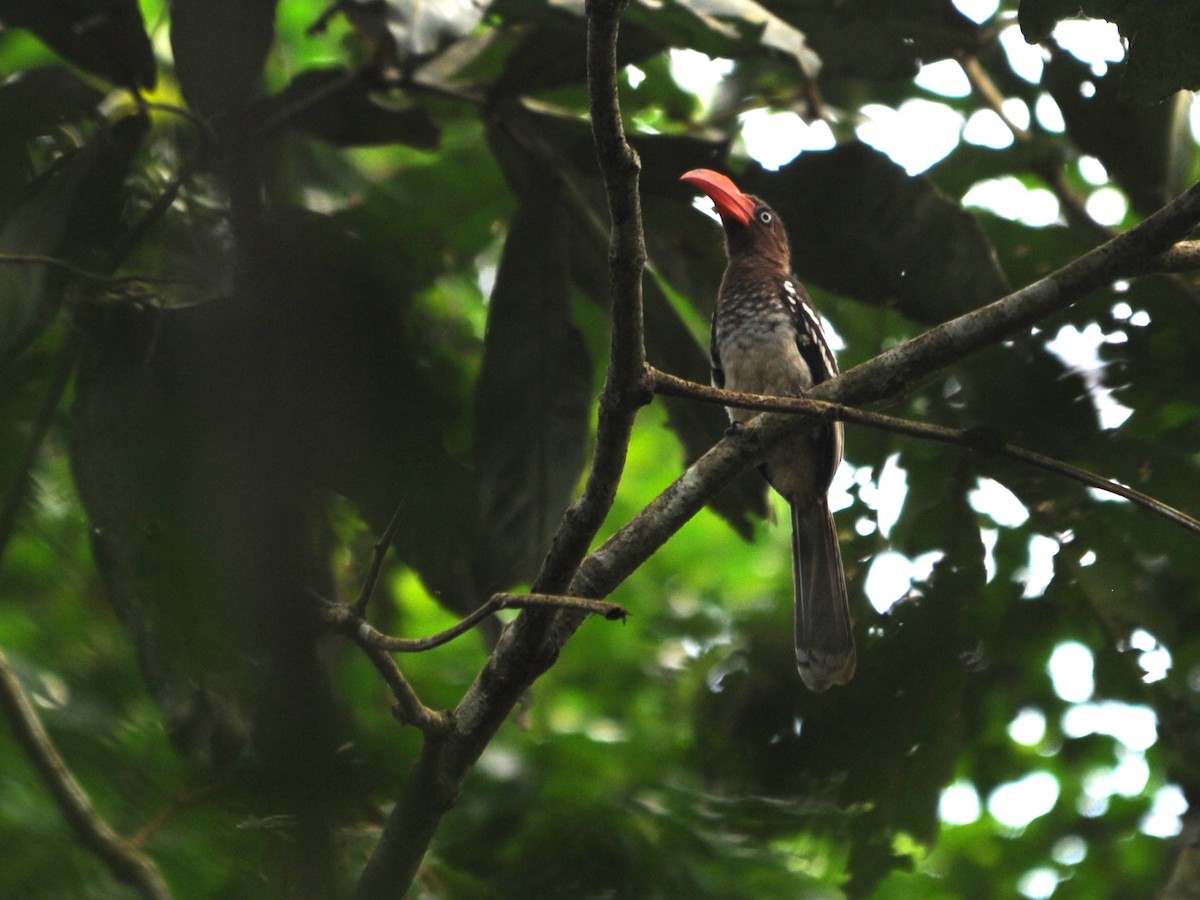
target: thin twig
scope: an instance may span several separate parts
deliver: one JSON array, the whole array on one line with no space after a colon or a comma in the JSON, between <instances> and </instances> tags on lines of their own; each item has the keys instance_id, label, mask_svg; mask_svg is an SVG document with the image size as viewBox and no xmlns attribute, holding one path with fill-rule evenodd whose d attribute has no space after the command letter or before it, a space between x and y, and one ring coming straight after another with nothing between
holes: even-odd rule
<instances>
[{"instance_id":1,"label":"thin twig","mask_svg":"<svg viewBox=\"0 0 1200 900\"><path fill-rule=\"evenodd\" d=\"M111 276L85 269L63 259L39 254L18 254L0 253L0 264L44 265L59 269L76 278L93 283L108 286L114 286L131 283L162 284L190 283L189 279L160 276L137 275Z\"/></svg>"},{"instance_id":2,"label":"thin twig","mask_svg":"<svg viewBox=\"0 0 1200 900\"><path fill-rule=\"evenodd\" d=\"M544 609L569 610L601 616L609 620L625 620L630 613L621 605L591 598L559 595L496 593L468 616L450 628L428 637L411 639L389 636L377 630L368 623L348 617L337 624L338 630L346 632L353 626L357 639L385 651L409 653L423 652L446 644L467 632L485 618L507 609Z\"/></svg>"},{"instance_id":3,"label":"thin twig","mask_svg":"<svg viewBox=\"0 0 1200 900\"><path fill-rule=\"evenodd\" d=\"M183 811L195 805L230 784L230 780L216 781L191 790L179 790L170 802L128 839L129 847L140 850L163 827Z\"/></svg>"},{"instance_id":4,"label":"thin twig","mask_svg":"<svg viewBox=\"0 0 1200 900\"><path fill-rule=\"evenodd\" d=\"M404 505L402 501L397 507L383 533L374 546L372 562L361 589L359 596L353 605L352 610L354 615L360 618L365 617L369 603L379 577L383 563L389 550L399 525L401 512Z\"/></svg>"},{"instance_id":5,"label":"thin twig","mask_svg":"<svg viewBox=\"0 0 1200 900\"><path fill-rule=\"evenodd\" d=\"M1000 118L1013 134L1015 139L1022 143L1030 143L1033 139L1033 133L1016 123L1004 108L1004 97L976 56L968 55L958 59L959 64L976 94Z\"/></svg>"},{"instance_id":6,"label":"thin twig","mask_svg":"<svg viewBox=\"0 0 1200 900\"><path fill-rule=\"evenodd\" d=\"M452 720L451 714L431 709L422 702L390 654L394 652L423 652L445 644L464 634L484 619L504 609L553 609L600 615L609 620L625 620L630 613L619 604L583 597L535 594L516 594L503 592L495 594L470 615L449 629L425 638L410 639L394 637L379 631L364 620L358 611L359 605L334 604L316 596L322 612L332 628L355 642L364 652L389 686L396 700L395 713L401 721L416 726L429 736L444 734ZM382 537L380 543L387 548Z\"/></svg>"},{"instance_id":7,"label":"thin twig","mask_svg":"<svg viewBox=\"0 0 1200 900\"><path fill-rule=\"evenodd\" d=\"M153 900L170 900L170 891L153 861L112 830L95 808L55 747L6 656L0 650L0 706L14 734L69 825L83 845L100 859L117 879L130 885L143 897Z\"/></svg>"},{"instance_id":8,"label":"thin twig","mask_svg":"<svg viewBox=\"0 0 1200 900\"><path fill-rule=\"evenodd\" d=\"M997 433L984 429L959 429L908 420L825 401L802 398L773 397L722 390L685 380L657 370L652 370L655 392L667 396L685 397L708 403L762 411L789 412L824 421L838 420L899 434L958 445L985 454L1007 457L1071 479L1093 488L1120 496L1200 536L1200 521L1146 494L1073 465L1014 445L1002 439Z\"/></svg>"},{"instance_id":9,"label":"thin twig","mask_svg":"<svg viewBox=\"0 0 1200 900\"><path fill-rule=\"evenodd\" d=\"M1068 181L1062 166L1057 161L1041 159L1031 166L1032 172L1043 180L1060 201L1068 220L1086 228L1101 240L1108 240L1119 234L1116 230L1098 222L1087 212L1084 198ZM977 96L998 115L1011 132L1018 143L1029 145L1035 141L1034 132L1019 125L1003 107L1004 97L987 71L975 56L962 56L958 61ZM1185 299L1194 306L1200 308L1200 298L1192 286L1183 279L1173 274L1177 269L1165 267L1153 273L1168 275L1167 282Z\"/></svg>"},{"instance_id":10,"label":"thin twig","mask_svg":"<svg viewBox=\"0 0 1200 900\"><path fill-rule=\"evenodd\" d=\"M185 184L196 170L207 153L208 147L204 144L183 161L174 176L147 210L128 230L123 233L110 253L107 262L107 267L110 271L116 269L146 234L171 207ZM206 141L211 140L211 132L203 131Z\"/></svg>"},{"instance_id":11,"label":"thin twig","mask_svg":"<svg viewBox=\"0 0 1200 900\"><path fill-rule=\"evenodd\" d=\"M355 606L330 602L315 592L310 592L311 598L316 602L319 612L333 630L349 638L361 649L383 678L395 698L394 713L401 722L414 725L429 737L443 734L452 722L451 714L430 708L422 702L385 646L386 641L377 638L387 638L363 620L355 611Z\"/></svg>"},{"instance_id":12,"label":"thin twig","mask_svg":"<svg viewBox=\"0 0 1200 900\"><path fill-rule=\"evenodd\" d=\"M351 84L359 77L359 72L348 68L338 77L314 89L307 94L297 98L291 104L280 109L258 126L259 131L264 134L270 134L282 130L302 113Z\"/></svg>"},{"instance_id":13,"label":"thin twig","mask_svg":"<svg viewBox=\"0 0 1200 900\"><path fill-rule=\"evenodd\" d=\"M385 651L406 653L423 652L446 644L467 632L481 621L502 610L515 609L569 610L586 614L598 615L610 620L625 620L630 613L626 608L618 604L586 597L530 593L524 594L501 592L493 595L469 615L448 629L425 638L402 638L391 636L377 630L363 619L355 607L321 601L325 618L333 629L360 642Z\"/></svg>"},{"instance_id":14,"label":"thin twig","mask_svg":"<svg viewBox=\"0 0 1200 900\"><path fill-rule=\"evenodd\" d=\"M41 254L20 254L0 253L0 263L7 264L30 265L44 265L59 269L79 279L91 282L107 284L112 283L114 279L109 276L87 270L65 260Z\"/></svg>"},{"instance_id":15,"label":"thin twig","mask_svg":"<svg viewBox=\"0 0 1200 900\"><path fill-rule=\"evenodd\" d=\"M395 699L394 714L399 721L415 726L427 736L443 735L452 725L453 719L450 713L430 708L423 703L403 674L396 662L389 653L370 642L360 630L351 636L383 677Z\"/></svg>"}]
</instances>

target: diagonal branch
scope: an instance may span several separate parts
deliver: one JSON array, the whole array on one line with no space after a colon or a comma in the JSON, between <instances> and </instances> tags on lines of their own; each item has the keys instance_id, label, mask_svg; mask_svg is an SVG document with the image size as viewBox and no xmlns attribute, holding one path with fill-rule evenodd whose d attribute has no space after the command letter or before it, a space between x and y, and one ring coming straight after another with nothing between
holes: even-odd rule
<instances>
[{"instance_id":1,"label":"diagonal branch","mask_svg":"<svg viewBox=\"0 0 1200 900\"><path fill-rule=\"evenodd\" d=\"M604 598L731 480L760 456L763 448L805 424L796 416L776 413L759 416L737 434L724 438L606 543L584 558L587 548L611 506L636 411L651 395L642 342L640 281L645 253L637 194L638 162L624 138L617 102L615 48L619 18L628 0L589 0L588 5L589 90L593 128L608 194L613 226L610 254L613 326L612 360L603 396L595 462L583 497L567 514L534 586L535 592ZM452 807L464 778L525 691L549 667L582 620L582 613L526 610L504 631L491 657L454 712L447 733L426 739L359 883L356 895L361 900L396 896L408 889L443 815ZM936 370L1018 332L1112 281L1135 274L1138 266L1169 249L1200 217L1199 185L1134 228L1038 282L984 308L937 327L814 389L813 398L858 405L900 394Z\"/></svg>"},{"instance_id":2,"label":"diagonal branch","mask_svg":"<svg viewBox=\"0 0 1200 900\"><path fill-rule=\"evenodd\" d=\"M1118 232L1099 223L1087 212L1084 199L1067 181L1062 164L1035 153L1035 161L1030 168L1032 173L1043 180L1059 200L1069 222L1078 224L1103 240L1111 239ZM1017 124L1004 108L1004 97L976 55L966 55L959 58L959 63L974 91L1000 118L1020 144L1031 145L1036 141L1035 133ZM1173 274L1177 269L1163 268L1156 271L1171 276L1166 280L1182 297L1195 307L1200 307L1200 300L1193 287L1183 279ZM1055 46L1054 53L1063 52Z\"/></svg>"},{"instance_id":3,"label":"diagonal branch","mask_svg":"<svg viewBox=\"0 0 1200 900\"><path fill-rule=\"evenodd\" d=\"M652 399L645 366L641 280L646 256L638 187L640 162L625 137L619 106L616 51L620 19L629 0L589 0L587 7L588 84L590 112L599 165L605 180L612 225L609 256L612 335L608 373L601 399L595 454L582 496L566 512L531 590L540 594L560 594L576 576L581 561L612 506L620 480L637 411ZM442 736L427 738L355 891L360 900L399 896L409 887L442 817L452 805L464 778L525 691L557 658L559 651L587 615L578 611L549 611L525 610L503 633L489 660L452 715L452 730Z\"/></svg>"},{"instance_id":4,"label":"diagonal branch","mask_svg":"<svg viewBox=\"0 0 1200 900\"><path fill-rule=\"evenodd\" d=\"M1196 185L1142 222L1036 282L990 304L935 327L829 381L815 387L810 397L859 405L905 394L917 381L946 366L992 344L1019 334L1050 314L1066 308L1096 290L1118 280L1142 274L1153 261L1167 254L1200 219L1200 184Z\"/></svg>"},{"instance_id":5,"label":"diagonal branch","mask_svg":"<svg viewBox=\"0 0 1200 900\"><path fill-rule=\"evenodd\" d=\"M383 532L374 546L371 563L358 597L352 607L353 614L359 618L365 617L370 600L376 586L384 562L399 525L403 502L397 507Z\"/></svg>"},{"instance_id":6,"label":"diagonal branch","mask_svg":"<svg viewBox=\"0 0 1200 900\"><path fill-rule=\"evenodd\" d=\"M143 897L153 900L169 900L171 893L153 861L112 830L96 809L54 746L6 656L0 651L0 706L16 737L71 828L82 843L105 864L115 877L131 886Z\"/></svg>"},{"instance_id":7,"label":"diagonal branch","mask_svg":"<svg viewBox=\"0 0 1200 900\"><path fill-rule=\"evenodd\" d=\"M639 189L640 160L626 139L619 109L616 52L619 20L628 0L589 0L588 9L588 62L589 106L598 161L607 192L611 221L609 267L612 326L609 368L601 398L595 453L584 492L566 513L533 586L534 592L559 593L579 564L611 508L624 466L633 424L638 409L653 399L646 379L641 279L647 256L643 234Z\"/></svg>"},{"instance_id":8,"label":"diagonal branch","mask_svg":"<svg viewBox=\"0 0 1200 900\"><path fill-rule=\"evenodd\" d=\"M1099 288L1144 271L1155 259L1170 255L1173 247L1200 219L1200 187L1199 183L1140 224L1031 285L993 303L940 325L812 389L809 398L851 404L864 404L902 395L924 377L985 347L1013 336L1046 316L1071 305ZM780 413L766 413L717 443L662 493L586 559L568 592L583 596L606 597L745 468L759 460L764 449L805 425L801 418Z\"/></svg>"},{"instance_id":9,"label":"diagonal branch","mask_svg":"<svg viewBox=\"0 0 1200 900\"><path fill-rule=\"evenodd\" d=\"M904 419L820 400L747 394L719 389L692 382L652 369L655 393L698 400L704 402L755 410L796 413L808 418L824 421L842 421L903 435L958 445L986 455L1006 457L1124 498L1195 534L1200 535L1200 521L1149 495L1081 468L1006 442L998 433L979 428L959 429Z\"/></svg>"}]
</instances>

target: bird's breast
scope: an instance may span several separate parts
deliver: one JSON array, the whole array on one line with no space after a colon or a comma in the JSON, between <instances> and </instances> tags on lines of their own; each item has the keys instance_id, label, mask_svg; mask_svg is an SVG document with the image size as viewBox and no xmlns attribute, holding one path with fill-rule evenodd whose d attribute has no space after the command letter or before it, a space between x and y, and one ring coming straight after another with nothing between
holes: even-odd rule
<instances>
[{"instance_id":1,"label":"bird's breast","mask_svg":"<svg viewBox=\"0 0 1200 900\"><path fill-rule=\"evenodd\" d=\"M782 396L797 396L813 386L813 375L796 342L796 333L787 314L782 309L776 314L763 312L751 318L718 317L716 324L716 345L725 380L724 388L735 391ZM730 410L731 417L738 421L746 421L758 413L751 410Z\"/></svg>"}]
</instances>

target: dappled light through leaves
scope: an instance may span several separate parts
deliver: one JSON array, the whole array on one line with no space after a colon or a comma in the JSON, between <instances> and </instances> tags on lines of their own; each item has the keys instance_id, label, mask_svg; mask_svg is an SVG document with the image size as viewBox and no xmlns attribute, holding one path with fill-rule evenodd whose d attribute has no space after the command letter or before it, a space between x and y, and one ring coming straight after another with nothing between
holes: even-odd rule
<instances>
[{"instance_id":1,"label":"dappled light through leaves","mask_svg":"<svg viewBox=\"0 0 1200 900\"><path fill-rule=\"evenodd\" d=\"M34 4L0 1L0 702L0 895L16 897L614 897L1092 897L1194 896L1200 729L1200 383L1194 378L1200 295L1196 200L1199 72L1188 5L1044 0L543 2L532 0L135 0ZM847 419L845 456L830 490L859 658L853 681L820 694L805 691L795 667L788 509L753 470L779 412L733 431L710 382L709 322L725 266L721 224L678 178L694 168L726 173L786 221L795 275L813 294L843 372L803 414Z\"/></svg>"}]
</instances>

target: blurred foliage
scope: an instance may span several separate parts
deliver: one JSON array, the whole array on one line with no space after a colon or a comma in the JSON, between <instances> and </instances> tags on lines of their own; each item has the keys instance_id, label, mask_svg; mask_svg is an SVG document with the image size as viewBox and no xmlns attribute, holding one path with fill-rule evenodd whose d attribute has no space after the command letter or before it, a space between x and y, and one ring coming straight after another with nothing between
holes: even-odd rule
<instances>
[{"instance_id":1,"label":"blurred foliage","mask_svg":"<svg viewBox=\"0 0 1200 900\"><path fill-rule=\"evenodd\" d=\"M353 597L378 534L399 504L401 523L372 616L379 628L407 636L436 632L495 591L528 583L586 467L607 348L607 209L586 121L583 2L404 2L82 0L41 6L0 0L0 487L16 522L0 551L0 639L73 771L120 834L138 834L179 897L338 896L354 881L420 744L391 717L386 689L366 659L313 621L310 596ZM1191 536L1128 505L1000 459L851 428L838 517L860 648L857 679L831 694L806 694L793 668L787 534L770 523L758 479L735 483L617 592L634 614L626 625L590 621L485 754L437 836L413 897L1124 897L1153 895L1171 879L1179 797L1200 798L1200 559ZM706 322L724 264L719 235L677 176L695 166L723 167L778 208L792 231L796 267L844 344L844 368L1050 272L1103 240L1102 228L1074 213L1039 227L961 205L972 186L1004 177L1009 190L1120 191L1132 225L1198 177L1186 97L1145 105L1195 83L1192 3L1083 2L1130 39L1128 61L1098 69L1048 42L1041 80L1018 76L998 38L1019 28L1041 40L1080 3L1008 2L978 26L947 0L634 2L622 27L623 114L640 156L648 248L647 345L652 364L706 381ZM1120 283L891 400L888 412L958 427L977 427L1140 488L1182 509L1200 510L1200 396L1193 370L1200 298L1192 278ZM968 118L986 109L978 96L936 97L911 81L923 63L975 59L1000 93L1029 110L1056 103L1066 127L1042 117L1004 148L960 143L918 178L854 137L866 104L938 99ZM130 896L72 836L14 741L0 736L0 895L34 898ZM607 534L629 519L724 432L721 411L672 399L642 413ZM747 157L743 114L762 109L831 120L836 145L770 170ZM487 633L400 661L427 704L452 708L484 662ZM712 96L695 94L679 73L679 47L730 60ZM1014 782L1046 772L1058 791L1012 815L999 801ZM1087 649L1074 692L1051 679L1048 663L1068 641ZM1072 333L1095 339L1096 362L1066 361L1048 345ZM976 489L1002 483L1025 510L1005 516ZM64 362L76 368L62 397L49 393ZM40 424L50 428L29 469L25 453ZM1118 428L1100 414L1115 400L1129 415ZM915 579L881 577L900 558Z\"/></svg>"}]
</instances>

